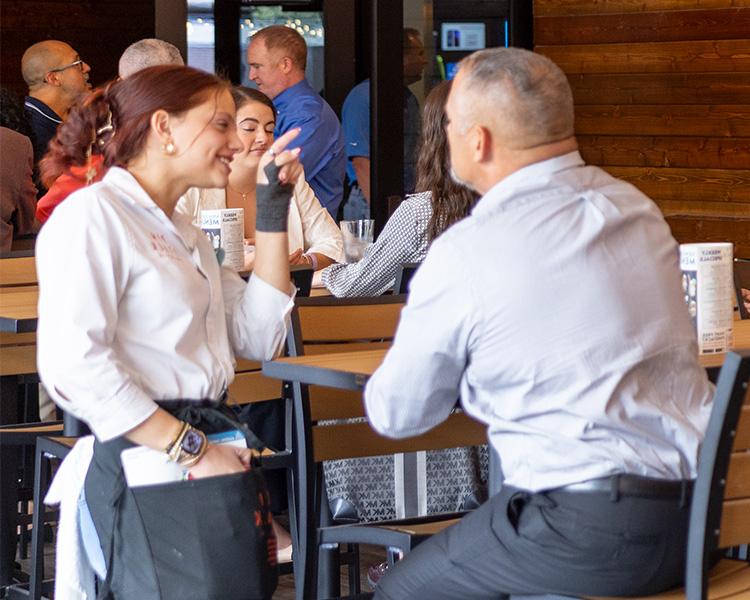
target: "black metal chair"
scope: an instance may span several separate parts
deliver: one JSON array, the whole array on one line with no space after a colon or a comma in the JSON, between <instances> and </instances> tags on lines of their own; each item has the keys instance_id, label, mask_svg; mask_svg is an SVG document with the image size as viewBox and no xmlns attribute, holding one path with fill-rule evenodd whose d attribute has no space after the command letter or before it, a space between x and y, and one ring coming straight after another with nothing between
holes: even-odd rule
<instances>
[{"instance_id":1,"label":"black metal chair","mask_svg":"<svg viewBox=\"0 0 750 600\"><path fill-rule=\"evenodd\" d=\"M698 473L694 488L690 516L686 564L685 587L642 598L639 600L745 600L750 597L750 565L746 558L740 560L731 557L741 555L733 550L750 542L750 404L745 404L750 377L750 349L727 352L718 380L708 429L699 454ZM569 596L550 595L515 597L512 600L570 600ZM727 557L711 568L713 560L718 550L728 550Z\"/></svg>"},{"instance_id":2,"label":"black metal chair","mask_svg":"<svg viewBox=\"0 0 750 600\"><path fill-rule=\"evenodd\" d=\"M398 266L395 282L393 288L393 294L406 294L408 291L408 284L414 274L421 263L404 263Z\"/></svg>"},{"instance_id":3,"label":"black metal chair","mask_svg":"<svg viewBox=\"0 0 750 600\"><path fill-rule=\"evenodd\" d=\"M364 411L360 392L296 384L293 389L297 462L300 485L298 492L300 546L305 552L302 566L304 579L297 578L297 598L327 597L338 592L339 558L350 565L350 594L359 591L358 543L370 543L409 549L465 513L456 513L377 523L335 526L318 530L321 526L331 525L322 474L322 463L327 460L366 457L486 444L485 427L457 412L442 426L423 436L402 440L389 440L378 435L362 419ZM293 312L288 345L290 356L375 349L390 346L405 299L403 295L369 298L312 298L299 300ZM342 543L351 545L348 550L340 554L337 546ZM318 541L325 547L320 552Z\"/></svg>"}]
</instances>

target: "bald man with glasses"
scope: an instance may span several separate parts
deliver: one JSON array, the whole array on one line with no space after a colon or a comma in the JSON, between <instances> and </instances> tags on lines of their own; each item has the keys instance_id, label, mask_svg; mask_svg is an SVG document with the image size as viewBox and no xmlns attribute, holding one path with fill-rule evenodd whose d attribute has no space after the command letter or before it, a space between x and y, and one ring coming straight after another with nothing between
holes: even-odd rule
<instances>
[{"instance_id":1,"label":"bald man with glasses","mask_svg":"<svg viewBox=\"0 0 750 600\"><path fill-rule=\"evenodd\" d=\"M68 111L92 86L88 82L90 67L80 57L72 47L62 41L48 40L31 45L22 56L22 75L29 88L29 93L25 100L25 107L31 118L37 140L34 147L34 161L38 162L46 152L49 141L55 135L58 125L64 120Z\"/></svg>"}]
</instances>

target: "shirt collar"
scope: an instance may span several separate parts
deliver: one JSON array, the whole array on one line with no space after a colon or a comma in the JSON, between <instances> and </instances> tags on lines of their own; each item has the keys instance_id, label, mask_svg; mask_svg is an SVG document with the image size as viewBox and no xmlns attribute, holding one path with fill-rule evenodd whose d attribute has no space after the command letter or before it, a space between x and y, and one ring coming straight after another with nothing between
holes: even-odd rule
<instances>
[{"instance_id":1,"label":"shirt collar","mask_svg":"<svg viewBox=\"0 0 750 600\"><path fill-rule=\"evenodd\" d=\"M577 150L547 160L531 164L516 171L493 186L482 198L492 198L492 203L501 202L514 196L523 189L540 187L541 182L545 181L552 175L571 168L585 166L585 162ZM483 207L489 208L489 202L478 202L473 213L481 213Z\"/></svg>"},{"instance_id":2,"label":"shirt collar","mask_svg":"<svg viewBox=\"0 0 750 600\"><path fill-rule=\"evenodd\" d=\"M191 251L195 248L200 230L193 226L191 219L175 212L171 221L167 216L142 187L134 176L128 171L120 167L113 167L108 170L102 181L105 185L109 185L118 189L123 200L137 206L144 208L169 227L174 228Z\"/></svg>"},{"instance_id":3,"label":"shirt collar","mask_svg":"<svg viewBox=\"0 0 750 600\"><path fill-rule=\"evenodd\" d=\"M33 111L58 124L62 123L61 117L54 112L50 107L40 100L26 95L25 100L25 107Z\"/></svg>"},{"instance_id":4,"label":"shirt collar","mask_svg":"<svg viewBox=\"0 0 750 600\"><path fill-rule=\"evenodd\" d=\"M274 99L274 104L279 112L293 101L295 97L305 92L314 91L306 79L303 78L302 80L286 89L279 94Z\"/></svg>"}]
</instances>

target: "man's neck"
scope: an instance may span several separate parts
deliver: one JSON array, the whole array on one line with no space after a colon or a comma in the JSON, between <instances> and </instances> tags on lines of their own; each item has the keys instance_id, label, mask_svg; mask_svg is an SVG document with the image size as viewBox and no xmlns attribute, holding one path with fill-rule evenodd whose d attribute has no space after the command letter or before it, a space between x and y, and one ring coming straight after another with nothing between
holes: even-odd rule
<instances>
[{"instance_id":1,"label":"man's neck","mask_svg":"<svg viewBox=\"0 0 750 600\"><path fill-rule=\"evenodd\" d=\"M61 118L64 118L70 107L69 103L60 97L60 95L53 90L43 89L29 91L29 96L42 102L46 105Z\"/></svg>"},{"instance_id":2,"label":"man's neck","mask_svg":"<svg viewBox=\"0 0 750 600\"><path fill-rule=\"evenodd\" d=\"M579 147L574 136L560 141L532 148L519 150L515 149L498 149L497 155L488 167L482 180L476 187L480 194L484 194L498 183L514 173L528 166L576 151Z\"/></svg>"}]
</instances>

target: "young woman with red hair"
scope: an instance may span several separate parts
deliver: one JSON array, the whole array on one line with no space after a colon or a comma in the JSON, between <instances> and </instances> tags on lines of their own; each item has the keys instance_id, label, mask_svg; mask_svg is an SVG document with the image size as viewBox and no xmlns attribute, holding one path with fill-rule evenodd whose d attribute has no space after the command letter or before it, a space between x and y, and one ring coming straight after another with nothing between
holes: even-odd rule
<instances>
[{"instance_id":1,"label":"young woman with red hair","mask_svg":"<svg viewBox=\"0 0 750 600\"><path fill-rule=\"evenodd\" d=\"M255 269L248 283L221 264L205 235L173 210L178 199L191 187L221 188L227 186L233 156L243 148L236 131L234 105L228 86L212 75L186 67L164 66L149 68L94 92L61 126L46 162L63 170L99 155L107 172L102 180L72 194L52 215L39 235L36 253L39 281L38 365L42 381L57 404L90 426L97 438L83 490L98 535L106 568L105 583L117 598L209 597L250 598L248 576L265 590L252 597L270 597L276 580L265 576L260 559L243 540L253 536L265 538L270 555L275 548L269 520L259 534L252 503L246 497L253 489L250 448L211 444L204 435L234 427L224 404L225 393L234 376L235 356L257 360L274 358L283 348L293 292L289 277L287 214L293 187L301 171L297 150L283 150L297 135L295 130L277 140L263 157L258 175ZM141 445L165 453L165 459L181 465L194 482L165 484L163 501L157 488L130 488L125 484L120 452ZM154 494L145 502L138 489Z\"/></svg>"}]
</instances>

